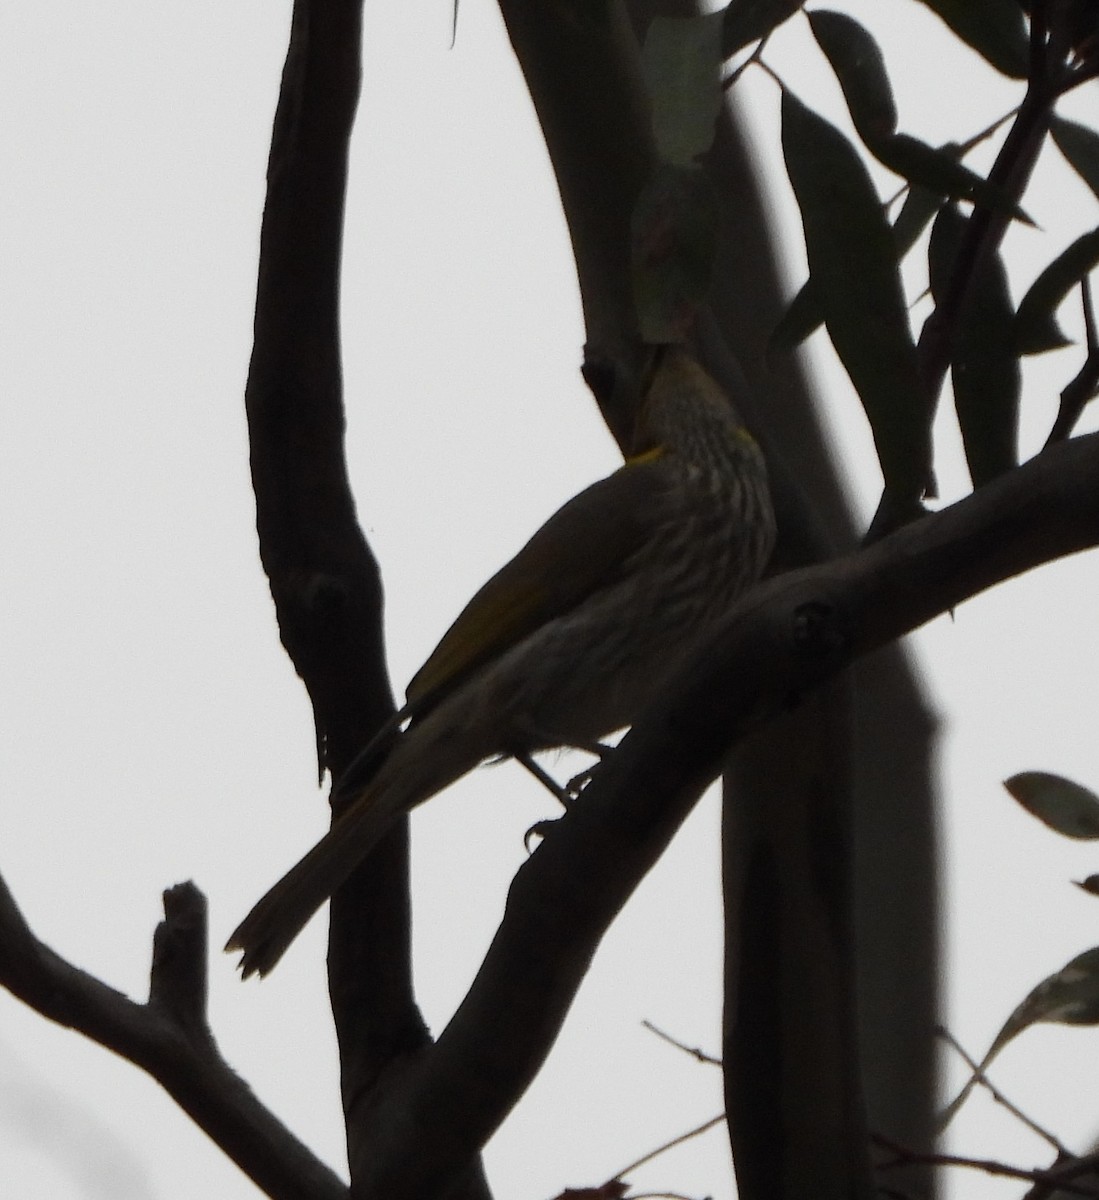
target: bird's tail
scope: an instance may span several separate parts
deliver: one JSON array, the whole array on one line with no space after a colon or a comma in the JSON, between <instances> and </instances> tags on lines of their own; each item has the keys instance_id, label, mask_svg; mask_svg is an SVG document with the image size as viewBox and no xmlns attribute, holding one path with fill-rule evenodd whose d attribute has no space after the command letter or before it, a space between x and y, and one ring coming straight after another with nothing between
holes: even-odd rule
<instances>
[{"instance_id":1,"label":"bird's tail","mask_svg":"<svg viewBox=\"0 0 1099 1200\"><path fill-rule=\"evenodd\" d=\"M313 915L352 872L391 826L399 811L382 811L374 787L363 793L320 841L264 895L235 930L225 947L227 951L242 951L240 966L245 979L254 973L267 975Z\"/></svg>"},{"instance_id":2,"label":"bird's tail","mask_svg":"<svg viewBox=\"0 0 1099 1200\"><path fill-rule=\"evenodd\" d=\"M321 905L349 876L388 831L399 816L438 793L489 755L491 748L480 750L478 733L463 719L462 706L443 705L402 735L377 772L323 838L263 896L232 934L225 950L243 952L240 964L244 978L254 973L267 975Z\"/></svg>"}]
</instances>

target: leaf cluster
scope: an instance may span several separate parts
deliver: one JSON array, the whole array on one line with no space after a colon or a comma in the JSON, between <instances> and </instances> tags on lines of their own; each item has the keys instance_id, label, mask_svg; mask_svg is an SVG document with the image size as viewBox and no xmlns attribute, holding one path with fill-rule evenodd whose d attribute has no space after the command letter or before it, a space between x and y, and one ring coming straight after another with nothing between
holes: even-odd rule
<instances>
[{"instance_id":1,"label":"leaf cluster","mask_svg":"<svg viewBox=\"0 0 1099 1200\"><path fill-rule=\"evenodd\" d=\"M668 197L667 171L703 179L719 86L732 87L750 66L767 72L781 88L782 152L803 225L809 276L772 334L770 355L787 353L823 325L869 420L884 481L884 493L872 533L877 536L921 513L924 497L935 496L932 425L948 373L972 482L977 488L1017 464L1022 358L1070 346L1057 320L1059 310L1079 293L1088 337L1064 389L1050 441L1066 438L1099 388L1099 351L1088 279L1099 263L1099 226L1058 251L1016 304L1002 253L1005 233L1015 221L1032 225L1023 204L1041 149L1050 140L1099 200L1099 131L1056 114L1061 97L1099 76L1099 28L1094 5L1043 0L922 0L991 69L1019 83L1019 103L986 129L937 147L903 131L885 57L872 32L846 13L787 0L733 0L724 10L704 17L653 22L646 45L646 72L659 153L665 161L642 196L635 225L635 285L642 333L648 341L679 340L708 286L707 249L713 226L700 181L678 190L682 201L663 205L655 218L652 192ZM843 91L855 141L795 93L764 53L776 27L802 16ZM900 268L918 246L926 246L931 309L918 330ZM989 139L1000 139L992 169L982 174L966 160ZM882 167L901 179L901 188L886 201L873 181ZM719 81L732 55L748 55Z\"/></svg>"},{"instance_id":2,"label":"leaf cluster","mask_svg":"<svg viewBox=\"0 0 1099 1200\"><path fill-rule=\"evenodd\" d=\"M1083 952L1035 986L1010 1014L971 1077L942 1115L941 1126L945 1127L968 1097L991 1063L1007 1045L1028 1028L1040 1023L1092 1026L1099 1025L1099 949L1098 945ZM1025 771L1004 781L1004 787L1021 806L1055 832L1074 840L1099 840L1099 797L1090 789L1057 774L1041 771ZM1093 874L1076 885L1091 895L1099 895L1099 874Z\"/></svg>"}]
</instances>

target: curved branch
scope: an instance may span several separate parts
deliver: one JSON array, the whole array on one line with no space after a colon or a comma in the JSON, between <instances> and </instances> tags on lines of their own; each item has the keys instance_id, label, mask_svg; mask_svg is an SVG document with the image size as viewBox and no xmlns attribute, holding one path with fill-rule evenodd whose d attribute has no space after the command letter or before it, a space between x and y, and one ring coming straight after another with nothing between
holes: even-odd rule
<instances>
[{"instance_id":1,"label":"curved branch","mask_svg":"<svg viewBox=\"0 0 1099 1200\"><path fill-rule=\"evenodd\" d=\"M245 395L261 558L270 581L282 641L309 693L315 717L319 765L337 777L393 711L383 645L381 584L378 566L357 521L344 455L344 414L339 327L339 286L349 142L359 97L362 0L295 0L289 43L272 135L260 249L254 345ZM407 820L401 821L332 899L329 944L329 988L340 1053L341 1083L352 1175L355 1179L362 1104L392 1061L413 1057L431 1041L412 992ZM476 1166L462 1195L480 1200L489 1192Z\"/></svg>"},{"instance_id":2,"label":"curved branch","mask_svg":"<svg viewBox=\"0 0 1099 1200\"><path fill-rule=\"evenodd\" d=\"M860 657L893 641L987 588L1056 558L1099 544L1099 434L1055 447L957 504L834 562L790 572L758 587L738 605L726 629L681 678L667 700L646 716L599 767L590 785L514 878L501 927L465 1000L430 1052L388 1090L385 1113L378 1112L369 1164L360 1179L365 1194L405 1200L435 1195L499 1125L547 1056L602 935L709 784L721 774L732 747L754 730L785 713Z\"/></svg>"},{"instance_id":3,"label":"curved branch","mask_svg":"<svg viewBox=\"0 0 1099 1200\"><path fill-rule=\"evenodd\" d=\"M0 985L51 1021L81 1033L147 1071L265 1193L276 1200L347 1200L348 1187L266 1109L221 1057L207 1022L205 1007L207 946L205 897L192 883L180 884L164 892L165 919L155 931L149 1002L141 1005L63 959L34 936L4 881L0 878Z\"/></svg>"}]
</instances>

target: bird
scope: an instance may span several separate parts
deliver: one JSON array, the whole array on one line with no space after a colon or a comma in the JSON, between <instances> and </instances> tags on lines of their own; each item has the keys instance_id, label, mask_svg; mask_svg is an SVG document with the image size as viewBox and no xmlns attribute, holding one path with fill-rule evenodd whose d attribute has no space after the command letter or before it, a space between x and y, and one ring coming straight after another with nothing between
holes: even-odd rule
<instances>
[{"instance_id":1,"label":"bird","mask_svg":"<svg viewBox=\"0 0 1099 1200\"><path fill-rule=\"evenodd\" d=\"M775 521L764 457L725 392L683 345L655 347L638 409L633 446L621 467L573 497L473 597L406 688L407 703L357 757L335 786L334 809L340 813L325 836L254 906L229 939L226 950L240 951L242 976L269 973L310 918L354 870L398 818L485 761L510 757L526 761L533 752L558 747L586 747L634 723L764 571L774 545Z\"/></svg>"}]
</instances>

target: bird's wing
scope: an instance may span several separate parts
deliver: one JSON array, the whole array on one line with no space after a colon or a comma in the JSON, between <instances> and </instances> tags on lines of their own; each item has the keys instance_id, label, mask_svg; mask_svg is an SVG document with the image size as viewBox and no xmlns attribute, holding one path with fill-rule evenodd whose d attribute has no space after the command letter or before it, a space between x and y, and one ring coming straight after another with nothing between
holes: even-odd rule
<instances>
[{"instance_id":1,"label":"bird's wing","mask_svg":"<svg viewBox=\"0 0 1099 1200\"><path fill-rule=\"evenodd\" d=\"M615 473L589 487L565 504L534 534L525 546L475 594L407 687L409 705L432 704L464 680L471 671L502 654L545 623L574 609L593 593L619 580L629 559L643 545L662 516L669 488L669 467L659 447L629 461Z\"/></svg>"}]
</instances>

